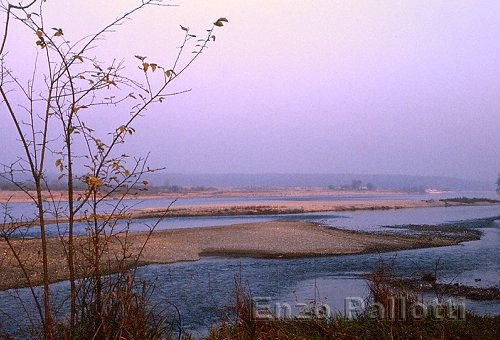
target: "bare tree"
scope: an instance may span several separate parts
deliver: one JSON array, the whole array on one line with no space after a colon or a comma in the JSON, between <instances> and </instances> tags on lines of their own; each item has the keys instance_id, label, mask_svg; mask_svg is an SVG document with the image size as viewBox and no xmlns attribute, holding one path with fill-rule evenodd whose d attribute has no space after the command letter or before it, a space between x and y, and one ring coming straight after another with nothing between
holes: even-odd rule
<instances>
[{"instance_id":1,"label":"bare tree","mask_svg":"<svg viewBox=\"0 0 500 340\"><path fill-rule=\"evenodd\" d=\"M31 274L39 261L41 265L43 293L41 301L32 289L32 295L43 326L43 337L49 339L55 336L52 301L49 286L55 278L50 268L51 254L49 246L56 240L63 249L70 286L69 300L70 308L69 328L71 338L77 336L73 333L84 314L94 317L93 327L101 328L99 335L109 336L111 331L105 328L103 317L109 301L104 293L103 275L115 271L123 273L138 262L143 246L137 254L129 255L127 237L129 231L123 202L132 191L148 187L143 175L158 170L147 167L147 157L132 158L123 151L123 144L135 131L133 124L152 105L164 102L167 97L184 92L169 92L170 86L202 53L214 39L213 30L228 21L219 17L201 38L196 37L188 28L181 26L184 38L172 62L150 61L144 56L136 55L135 59L142 72L142 79L135 79L126 73L124 62L118 60L104 61L92 54L101 39L114 31L137 12L147 7L166 7L160 0L143 0L95 33L86 32L84 37L66 37L64 28L46 21L46 0L31 0L14 4L2 0L1 7L5 22L0 49L0 94L2 101L0 117L9 117L23 152L11 163L2 165L0 176L25 193L36 206L36 214L21 219L6 212L0 234L8 246L15 261L22 270L27 285L32 288L37 282ZM14 25L32 33L33 40L20 42L36 47L37 51L32 60L23 60L22 65L31 67L30 75L26 80L12 64L9 55L9 47L13 39L11 32ZM122 122L108 131L91 126L88 114L103 108L124 111ZM29 245L39 247L41 258L36 260L23 258L23 233L36 228L39 232L39 239ZM55 166L60 173L58 180L64 184L64 197L56 195L46 173ZM77 227L83 223L87 238L77 243ZM106 210L101 207L112 198L115 204ZM57 237L52 237L48 231L49 227L57 231ZM156 224L150 226L151 234ZM131 279L124 274L121 278Z\"/></svg>"}]
</instances>

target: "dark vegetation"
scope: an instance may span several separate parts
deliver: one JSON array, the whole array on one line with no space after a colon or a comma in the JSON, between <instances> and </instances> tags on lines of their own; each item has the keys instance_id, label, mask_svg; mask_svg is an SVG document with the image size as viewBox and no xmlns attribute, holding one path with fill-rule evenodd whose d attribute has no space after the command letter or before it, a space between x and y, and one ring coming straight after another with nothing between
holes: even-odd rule
<instances>
[{"instance_id":1,"label":"dark vegetation","mask_svg":"<svg viewBox=\"0 0 500 340\"><path fill-rule=\"evenodd\" d=\"M428 319L412 322L376 321L372 319L367 319L362 316L355 320L350 321L340 317L328 319L315 319L304 321L292 320L260 321L244 319L235 324L225 324L213 330L208 338L213 339L485 339L497 340L500 333L500 317L482 317L468 314L465 321L444 321Z\"/></svg>"},{"instance_id":2,"label":"dark vegetation","mask_svg":"<svg viewBox=\"0 0 500 340\"><path fill-rule=\"evenodd\" d=\"M500 300L500 289L495 287L483 288L466 286L455 283L437 283L435 277L431 274L428 276L415 279L409 279L399 280L401 284L413 289L428 292L434 292L439 291L441 295L466 297L467 299L484 301L489 300Z\"/></svg>"},{"instance_id":3,"label":"dark vegetation","mask_svg":"<svg viewBox=\"0 0 500 340\"><path fill-rule=\"evenodd\" d=\"M421 238L427 237L428 238L438 237L451 240L457 242L462 242L474 240L479 240L483 232L475 228L485 227L491 225L494 220L492 219L482 219L480 220L476 220L462 224L458 223L452 224L430 225L404 225L386 226L386 228L399 230L402 231L408 231L410 235Z\"/></svg>"},{"instance_id":4,"label":"dark vegetation","mask_svg":"<svg viewBox=\"0 0 500 340\"><path fill-rule=\"evenodd\" d=\"M491 199L485 198L470 198L463 196L462 197L443 199L439 200L445 203L462 203L466 204L483 203L491 203L495 204L500 203L500 200Z\"/></svg>"}]
</instances>

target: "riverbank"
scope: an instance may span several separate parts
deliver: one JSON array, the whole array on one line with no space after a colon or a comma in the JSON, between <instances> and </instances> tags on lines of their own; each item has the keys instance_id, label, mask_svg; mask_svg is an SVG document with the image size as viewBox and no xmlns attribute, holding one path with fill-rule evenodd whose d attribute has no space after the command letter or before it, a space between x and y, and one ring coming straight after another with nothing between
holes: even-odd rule
<instances>
[{"instance_id":1,"label":"riverbank","mask_svg":"<svg viewBox=\"0 0 500 340\"><path fill-rule=\"evenodd\" d=\"M110 253L105 256L109 259L108 272L115 271L120 264L114 259L116 254L120 259L123 254L130 256L126 263L142 265L157 263L170 263L182 261L195 261L204 256L287 258L372 253L430 247L453 245L467 240L478 239L480 235L467 233L457 234L452 237L438 232L428 235L406 235L360 232L332 228L309 222L285 221L252 223L221 227L181 229L158 231L151 234L139 233L122 234L110 239ZM0 274L3 278L0 282L0 290L27 286L27 281L5 241L0 241ZM18 252L21 259L28 264L25 269L33 285L41 283L41 271L40 240L35 239L11 240L13 246ZM53 282L68 279L68 273L64 250L60 238L49 238L47 243L49 263L49 276ZM84 252L90 241L84 237L77 237L76 241L79 259L77 263L81 264L79 271L80 275L86 275ZM125 252L122 244L126 242L127 246Z\"/></svg>"}]
</instances>

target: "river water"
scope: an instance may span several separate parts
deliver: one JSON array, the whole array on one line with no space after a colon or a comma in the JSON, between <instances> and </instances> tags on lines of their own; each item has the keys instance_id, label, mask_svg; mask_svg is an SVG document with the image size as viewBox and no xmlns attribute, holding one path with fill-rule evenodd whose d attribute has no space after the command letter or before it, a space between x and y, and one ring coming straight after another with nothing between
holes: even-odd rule
<instances>
[{"instance_id":1,"label":"river water","mask_svg":"<svg viewBox=\"0 0 500 340\"><path fill-rule=\"evenodd\" d=\"M346 297L367 297L367 287L363 278L382 260L393 265L398 275L410 277L417 277L424 273L437 271L438 282L455 283L484 287L500 287L500 220L486 226L474 220L500 216L500 206L492 206L472 206L330 213L323 213L268 216L205 217L177 218L165 219L158 227L162 229L201 227L283 219L314 221L333 227L360 230L387 230L385 226L412 224L425 224L434 225L467 221L469 226L479 228L484 233L480 240L467 242L454 246L393 252L388 253L322 257L298 259L267 259L207 257L195 262L145 266L138 270L138 277L154 283L155 288L152 298L158 308L175 305L179 309L184 327L198 335L205 334L209 326L217 322L232 299L235 275L240 275L243 286L254 297L268 298L271 304L290 305L292 309L312 300L321 301L333 311L343 311ZM0 292L0 324L10 321L13 314L17 320L21 311L20 302L30 303L28 292L23 289L16 292L12 290ZM480 314L500 315L500 300L481 302L464 300L466 308ZM139 202L140 207L165 205L165 201L156 200L149 202ZM215 203L207 199L184 202L180 201L179 205ZM67 282L52 285L53 291L67 291ZM131 227L137 231L149 220L142 220ZM66 294L60 293L61 298Z\"/></svg>"}]
</instances>

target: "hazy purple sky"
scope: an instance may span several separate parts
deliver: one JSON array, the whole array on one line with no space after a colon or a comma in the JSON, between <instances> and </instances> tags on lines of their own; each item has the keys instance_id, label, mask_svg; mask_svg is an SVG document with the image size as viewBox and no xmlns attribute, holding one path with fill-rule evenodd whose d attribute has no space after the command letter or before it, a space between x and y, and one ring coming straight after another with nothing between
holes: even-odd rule
<instances>
[{"instance_id":1,"label":"hazy purple sky","mask_svg":"<svg viewBox=\"0 0 500 340\"><path fill-rule=\"evenodd\" d=\"M171 61L182 36L179 24L190 27L193 33L202 33L221 15L231 22L216 32L217 40L171 90L193 89L190 93L172 98L166 103L155 107L135 126L138 133L128 146L136 155L150 150L152 165L165 165L169 172L196 173L352 173L442 175L493 181L500 170L500 1L421 1L280 1L266 0L226 1L178 0L179 7L155 9L141 13L101 44L101 51L109 61L114 56L135 66L134 54L147 55L150 61ZM68 37L102 25L136 1L51 1L65 21L60 24ZM2 144L0 160L4 161L13 157L8 123L2 106L0 132Z\"/></svg>"}]
</instances>

